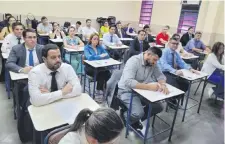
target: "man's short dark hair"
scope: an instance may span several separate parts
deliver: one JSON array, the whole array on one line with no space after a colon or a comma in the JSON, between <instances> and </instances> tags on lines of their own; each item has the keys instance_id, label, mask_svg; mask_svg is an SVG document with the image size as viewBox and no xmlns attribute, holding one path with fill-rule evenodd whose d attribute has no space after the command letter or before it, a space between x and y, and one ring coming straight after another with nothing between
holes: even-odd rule
<instances>
[{"instance_id":1,"label":"man's short dark hair","mask_svg":"<svg viewBox=\"0 0 225 144\"><path fill-rule=\"evenodd\" d=\"M154 46L147 49L149 50L147 51L151 52L151 53L156 55L160 58L162 55L162 50L159 48Z\"/></svg>"},{"instance_id":2,"label":"man's short dark hair","mask_svg":"<svg viewBox=\"0 0 225 144\"><path fill-rule=\"evenodd\" d=\"M82 22L78 21L75 23L81 25L81 23Z\"/></svg>"},{"instance_id":3,"label":"man's short dark hair","mask_svg":"<svg viewBox=\"0 0 225 144\"><path fill-rule=\"evenodd\" d=\"M195 35L199 34L202 35L202 32L198 31L194 33L196 34Z\"/></svg>"},{"instance_id":4,"label":"man's short dark hair","mask_svg":"<svg viewBox=\"0 0 225 144\"><path fill-rule=\"evenodd\" d=\"M26 29L22 32L24 33L22 34L24 38L25 38L28 32L35 33L36 35L36 33L35 29L29 28L30 29Z\"/></svg>"},{"instance_id":5,"label":"man's short dark hair","mask_svg":"<svg viewBox=\"0 0 225 144\"><path fill-rule=\"evenodd\" d=\"M174 38L177 36L179 36L180 39L180 35L176 33L171 36Z\"/></svg>"},{"instance_id":6,"label":"man's short dark hair","mask_svg":"<svg viewBox=\"0 0 225 144\"><path fill-rule=\"evenodd\" d=\"M13 15L9 13L5 13L5 17L9 17Z\"/></svg>"},{"instance_id":7,"label":"man's short dark hair","mask_svg":"<svg viewBox=\"0 0 225 144\"><path fill-rule=\"evenodd\" d=\"M139 34L142 32L147 33L143 30L139 30L138 33Z\"/></svg>"},{"instance_id":8,"label":"man's short dark hair","mask_svg":"<svg viewBox=\"0 0 225 144\"><path fill-rule=\"evenodd\" d=\"M191 29L193 29L193 27L189 27L188 30L189 31Z\"/></svg>"},{"instance_id":9,"label":"man's short dark hair","mask_svg":"<svg viewBox=\"0 0 225 144\"><path fill-rule=\"evenodd\" d=\"M45 16L44 15L41 19L42 22L44 20L48 18Z\"/></svg>"},{"instance_id":10,"label":"man's short dark hair","mask_svg":"<svg viewBox=\"0 0 225 144\"><path fill-rule=\"evenodd\" d=\"M91 19L86 19L86 23L89 21L91 21Z\"/></svg>"},{"instance_id":11,"label":"man's short dark hair","mask_svg":"<svg viewBox=\"0 0 225 144\"><path fill-rule=\"evenodd\" d=\"M47 58L48 54L48 51L51 50L56 50L60 48L55 44L46 44L42 50L42 57L43 57Z\"/></svg>"},{"instance_id":12,"label":"man's short dark hair","mask_svg":"<svg viewBox=\"0 0 225 144\"><path fill-rule=\"evenodd\" d=\"M143 28L143 29L150 28L149 25L145 25Z\"/></svg>"},{"instance_id":13,"label":"man's short dark hair","mask_svg":"<svg viewBox=\"0 0 225 144\"><path fill-rule=\"evenodd\" d=\"M170 29L170 26L166 25L165 27L168 29Z\"/></svg>"},{"instance_id":14,"label":"man's short dark hair","mask_svg":"<svg viewBox=\"0 0 225 144\"><path fill-rule=\"evenodd\" d=\"M117 24L121 24L121 21L118 21L116 24L119 25Z\"/></svg>"},{"instance_id":15,"label":"man's short dark hair","mask_svg":"<svg viewBox=\"0 0 225 144\"><path fill-rule=\"evenodd\" d=\"M22 26L24 30L24 25L20 22L16 22L12 24L12 30L14 30L16 26Z\"/></svg>"},{"instance_id":16,"label":"man's short dark hair","mask_svg":"<svg viewBox=\"0 0 225 144\"><path fill-rule=\"evenodd\" d=\"M179 41L174 37L172 37L171 36L170 41L174 40L175 41Z\"/></svg>"},{"instance_id":17,"label":"man's short dark hair","mask_svg":"<svg viewBox=\"0 0 225 144\"><path fill-rule=\"evenodd\" d=\"M109 28L110 30L112 27L116 28L116 25L112 24L114 25L110 25Z\"/></svg>"}]
</instances>

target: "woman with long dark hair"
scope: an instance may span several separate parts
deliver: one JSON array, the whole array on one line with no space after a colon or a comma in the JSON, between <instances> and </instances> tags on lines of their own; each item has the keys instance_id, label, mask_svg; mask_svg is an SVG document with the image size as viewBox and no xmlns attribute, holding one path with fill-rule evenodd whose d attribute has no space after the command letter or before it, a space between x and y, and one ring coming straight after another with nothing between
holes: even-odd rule
<instances>
[{"instance_id":1,"label":"woman with long dark hair","mask_svg":"<svg viewBox=\"0 0 225 144\"><path fill-rule=\"evenodd\" d=\"M16 20L13 16L9 16L11 17L8 17L7 22L7 26L3 28L0 34L0 40L3 40L8 34L13 32L12 28L12 24L16 22Z\"/></svg>"},{"instance_id":2,"label":"woman with long dark hair","mask_svg":"<svg viewBox=\"0 0 225 144\"><path fill-rule=\"evenodd\" d=\"M202 71L210 75L211 75L216 68L219 69L225 70L224 69L224 43L220 42L216 42L213 46L212 51L213 52L208 55L206 60L205 61L201 70Z\"/></svg>"},{"instance_id":3,"label":"woman with long dark hair","mask_svg":"<svg viewBox=\"0 0 225 144\"><path fill-rule=\"evenodd\" d=\"M84 109L78 114L74 123L70 129L69 129L67 134L63 137L59 143L60 144L112 144L118 144L120 140L120 134L124 127L124 125L120 117L119 116L113 109L109 108L100 108L95 111L91 111L90 109Z\"/></svg>"}]
</instances>

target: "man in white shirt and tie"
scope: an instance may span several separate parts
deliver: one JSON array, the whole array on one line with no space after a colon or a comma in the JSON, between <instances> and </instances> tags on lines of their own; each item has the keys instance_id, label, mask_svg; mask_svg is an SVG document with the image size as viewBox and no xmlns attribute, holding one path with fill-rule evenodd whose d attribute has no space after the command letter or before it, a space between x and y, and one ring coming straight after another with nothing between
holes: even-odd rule
<instances>
[{"instance_id":1,"label":"man in white shirt and tie","mask_svg":"<svg viewBox=\"0 0 225 144\"><path fill-rule=\"evenodd\" d=\"M1 48L2 53L6 53L8 56L13 46L20 44L24 42L23 36L22 35L24 28L23 24L19 22L16 22L12 24L12 27L13 33L7 35L4 40Z\"/></svg>"},{"instance_id":2,"label":"man in white shirt and tie","mask_svg":"<svg viewBox=\"0 0 225 144\"><path fill-rule=\"evenodd\" d=\"M86 26L82 28L82 33L85 41L87 41L89 39L90 35L94 33L98 33L95 28L91 27L91 21L92 20L88 19L86 21Z\"/></svg>"},{"instance_id":3,"label":"man in white shirt and tie","mask_svg":"<svg viewBox=\"0 0 225 144\"><path fill-rule=\"evenodd\" d=\"M32 105L39 106L45 105L64 98L68 98L81 95L81 87L80 82L76 74L71 65L65 64L67 63L62 63L61 58L60 50L57 45L53 44L48 44L43 48L42 55L42 56L44 63L41 64L32 69L29 74L28 79L28 85L30 97L30 101Z\"/></svg>"}]
</instances>

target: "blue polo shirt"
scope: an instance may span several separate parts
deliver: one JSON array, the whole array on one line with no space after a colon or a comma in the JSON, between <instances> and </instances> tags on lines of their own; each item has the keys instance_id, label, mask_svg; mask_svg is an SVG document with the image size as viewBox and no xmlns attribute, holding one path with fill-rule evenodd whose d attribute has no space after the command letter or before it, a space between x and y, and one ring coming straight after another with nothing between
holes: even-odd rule
<instances>
[{"instance_id":1,"label":"blue polo shirt","mask_svg":"<svg viewBox=\"0 0 225 144\"><path fill-rule=\"evenodd\" d=\"M193 39L190 40L185 47L185 50L188 52L192 52L193 47L194 48L196 48L200 49L205 50L206 47L200 39L199 41L193 38Z\"/></svg>"}]
</instances>

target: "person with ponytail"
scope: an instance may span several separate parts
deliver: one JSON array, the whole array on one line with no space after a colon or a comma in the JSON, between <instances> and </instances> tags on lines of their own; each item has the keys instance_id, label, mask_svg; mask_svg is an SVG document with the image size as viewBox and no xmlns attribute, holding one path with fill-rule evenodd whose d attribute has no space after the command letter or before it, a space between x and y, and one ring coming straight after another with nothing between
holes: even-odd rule
<instances>
[{"instance_id":1,"label":"person with ponytail","mask_svg":"<svg viewBox=\"0 0 225 144\"><path fill-rule=\"evenodd\" d=\"M13 16L9 16L11 17L8 17L7 22L7 26L3 28L0 34L0 40L3 40L8 34L13 33L12 26L14 22L15 24L16 20Z\"/></svg>"},{"instance_id":2,"label":"person with ponytail","mask_svg":"<svg viewBox=\"0 0 225 144\"><path fill-rule=\"evenodd\" d=\"M118 144L120 139L120 135L124 127L124 125L120 117L119 116L113 109L109 108L100 108L95 111L91 111L90 109L83 109L77 116L74 123L68 131L66 135L60 140L59 144Z\"/></svg>"}]
</instances>

